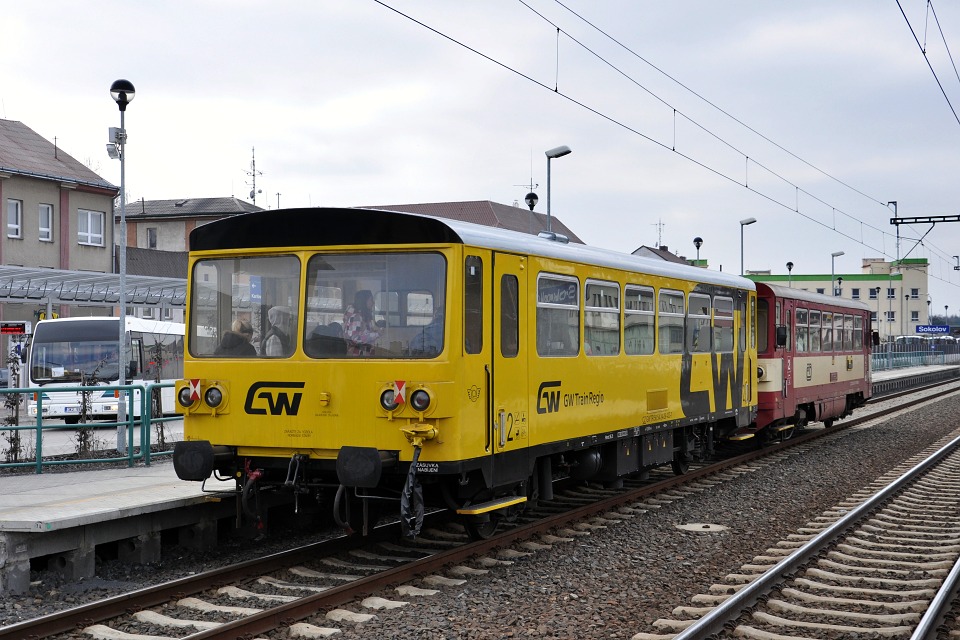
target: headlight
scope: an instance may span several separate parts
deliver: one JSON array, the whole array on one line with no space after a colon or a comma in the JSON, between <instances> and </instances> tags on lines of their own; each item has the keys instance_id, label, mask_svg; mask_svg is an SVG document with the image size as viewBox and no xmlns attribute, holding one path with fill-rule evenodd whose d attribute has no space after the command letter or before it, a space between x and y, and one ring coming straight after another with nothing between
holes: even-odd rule
<instances>
[{"instance_id":1,"label":"headlight","mask_svg":"<svg viewBox=\"0 0 960 640\"><path fill-rule=\"evenodd\" d=\"M204 394L204 402L210 407L215 409L223 402L223 394L221 390L216 387L210 387Z\"/></svg>"},{"instance_id":2,"label":"headlight","mask_svg":"<svg viewBox=\"0 0 960 640\"><path fill-rule=\"evenodd\" d=\"M758 379L763 379L765 373L763 368L762 367L758 367L757 369L757 373Z\"/></svg>"},{"instance_id":3,"label":"headlight","mask_svg":"<svg viewBox=\"0 0 960 640\"><path fill-rule=\"evenodd\" d=\"M426 411L430 404L430 396L425 390L419 389L412 394L410 400L411 405L416 411L421 412Z\"/></svg>"},{"instance_id":4,"label":"headlight","mask_svg":"<svg viewBox=\"0 0 960 640\"><path fill-rule=\"evenodd\" d=\"M178 401L181 406L185 407L189 407L193 405L192 394L190 388L186 386L181 388L178 394Z\"/></svg>"},{"instance_id":5,"label":"headlight","mask_svg":"<svg viewBox=\"0 0 960 640\"><path fill-rule=\"evenodd\" d=\"M382 408L388 412L396 410L399 404L396 400L395 390L391 389L383 391L380 397L380 403Z\"/></svg>"}]
</instances>

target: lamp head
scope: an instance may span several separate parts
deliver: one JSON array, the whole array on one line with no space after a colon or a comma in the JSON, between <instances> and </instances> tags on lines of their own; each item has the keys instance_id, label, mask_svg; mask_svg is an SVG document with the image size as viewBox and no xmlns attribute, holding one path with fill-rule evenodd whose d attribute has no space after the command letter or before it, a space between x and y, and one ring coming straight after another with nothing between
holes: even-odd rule
<instances>
[{"instance_id":1,"label":"lamp head","mask_svg":"<svg viewBox=\"0 0 960 640\"><path fill-rule=\"evenodd\" d=\"M546 151L545 154L548 159L558 158L569 154L573 152L569 147L564 145Z\"/></svg>"},{"instance_id":2,"label":"lamp head","mask_svg":"<svg viewBox=\"0 0 960 640\"><path fill-rule=\"evenodd\" d=\"M786 264L786 268L788 269L788 272L792 272L793 266L794 268L794 264L792 261L788 261Z\"/></svg>"},{"instance_id":3,"label":"lamp head","mask_svg":"<svg viewBox=\"0 0 960 640\"><path fill-rule=\"evenodd\" d=\"M832 252L831 256L835 258L835 257L839 257L844 255L846 254L842 251Z\"/></svg>"},{"instance_id":4,"label":"lamp head","mask_svg":"<svg viewBox=\"0 0 960 640\"><path fill-rule=\"evenodd\" d=\"M740 225L743 226L749 225L754 223L757 222L757 218L752 217L740 220Z\"/></svg>"},{"instance_id":5,"label":"lamp head","mask_svg":"<svg viewBox=\"0 0 960 640\"><path fill-rule=\"evenodd\" d=\"M703 243L703 239L700 237L695 237L693 240L696 249L699 250L701 247Z\"/></svg>"},{"instance_id":6,"label":"lamp head","mask_svg":"<svg viewBox=\"0 0 960 640\"><path fill-rule=\"evenodd\" d=\"M525 197L525 202L532 212L538 201L538 196L533 192L529 192Z\"/></svg>"},{"instance_id":7,"label":"lamp head","mask_svg":"<svg viewBox=\"0 0 960 640\"><path fill-rule=\"evenodd\" d=\"M121 112L125 111L127 104L133 100L135 93L134 85L129 81L124 79L120 79L113 82L110 89L111 96L117 103Z\"/></svg>"}]
</instances>

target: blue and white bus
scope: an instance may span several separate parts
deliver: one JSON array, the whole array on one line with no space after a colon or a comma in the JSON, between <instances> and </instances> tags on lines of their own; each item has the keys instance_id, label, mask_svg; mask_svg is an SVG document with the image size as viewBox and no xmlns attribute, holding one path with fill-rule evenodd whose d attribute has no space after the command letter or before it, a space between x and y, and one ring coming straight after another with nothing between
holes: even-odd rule
<instances>
[{"instance_id":1,"label":"blue and white bus","mask_svg":"<svg viewBox=\"0 0 960 640\"><path fill-rule=\"evenodd\" d=\"M37 323L30 343L26 386L38 390L28 398L28 416L36 418L38 410L37 394L42 394L42 414L44 418L59 418L70 424L79 423L82 411L80 392L44 392L42 388L80 385L93 386L117 385L119 381L119 317L83 317L43 320ZM130 356L126 378L127 384L150 384L156 382L170 382L183 377L183 347L184 327L182 323L150 320L126 316L126 333ZM113 390L91 392L87 415L88 419L115 420L118 414L118 394ZM161 392L163 414L172 414L176 411L172 387ZM134 402L134 416L140 416L140 401L137 393Z\"/></svg>"}]
</instances>

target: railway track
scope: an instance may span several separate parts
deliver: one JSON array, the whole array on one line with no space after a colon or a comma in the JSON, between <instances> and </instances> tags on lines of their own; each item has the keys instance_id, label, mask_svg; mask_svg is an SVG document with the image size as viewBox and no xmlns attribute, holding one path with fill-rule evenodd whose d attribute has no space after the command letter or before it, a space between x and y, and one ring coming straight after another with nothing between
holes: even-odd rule
<instances>
[{"instance_id":1,"label":"railway track","mask_svg":"<svg viewBox=\"0 0 960 640\"><path fill-rule=\"evenodd\" d=\"M744 473L776 463L781 456L797 454L821 437L839 437L842 430L880 416L875 414L797 436L784 445L751 452L716 465L703 466L679 477L657 474L650 482L617 490L594 487L578 487L557 493L557 500L538 506L535 520L521 521L491 540L470 543L464 531L443 523L443 514L433 514L425 527L425 536L410 544L398 544L399 532L393 524L379 527L371 538L338 538L95 603L43 618L0 629L0 638L100 637L123 638L116 632L161 637L224 638L266 633L325 611L335 619L351 620L378 610L429 597L430 590L516 560L516 554L530 554L551 545L568 543L593 529L628 520L641 511L655 509L666 502L685 498ZM398 588L396 599L368 599L369 594L381 593ZM909 404L897 402L891 410L901 410ZM303 626L296 628L305 633L321 633ZM341 609L350 602L356 611Z\"/></svg>"},{"instance_id":2,"label":"railway track","mask_svg":"<svg viewBox=\"0 0 960 640\"><path fill-rule=\"evenodd\" d=\"M916 460L911 460L781 542L704 593L693 597L688 605L674 609L675 618L656 621L656 633L639 633L633 640L693 640L715 636L769 640L795 638L907 638L925 640L936 637L936 630L953 590L960 568L960 431ZM943 593L931 607L942 586Z\"/></svg>"}]
</instances>

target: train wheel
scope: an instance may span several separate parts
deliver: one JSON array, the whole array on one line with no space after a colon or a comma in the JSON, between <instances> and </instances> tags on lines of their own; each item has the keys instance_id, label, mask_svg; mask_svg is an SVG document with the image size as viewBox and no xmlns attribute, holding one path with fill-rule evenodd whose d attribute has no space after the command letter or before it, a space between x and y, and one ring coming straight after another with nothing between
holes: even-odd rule
<instances>
[{"instance_id":1,"label":"train wheel","mask_svg":"<svg viewBox=\"0 0 960 640\"><path fill-rule=\"evenodd\" d=\"M465 521L465 527L469 535L472 540L485 540L491 538L495 534L499 524L500 516L495 513L491 513L468 517Z\"/></svg>"},{"instance_id":2,"label":"train wheel","mask_svg":"<svg viewBox=\"0 0 960 640\"><path fill-rule=\"evenodd\" d=\"M690 456L688 453L682 452L676 452L672 462L672 468L675 475L683 475L689 470Z\"/></svg>"},{"instance_id":3,"label":"train wheel","mask_svg":"<svg viewBox=\"0 0 960 640\"><path fill-rule=\"evenodd\" d=\"M828 429L832 427L834 423L834 419L830 418L832 419L829 419L823 420L824 428Z\"/></svg>"}]
</instances>

